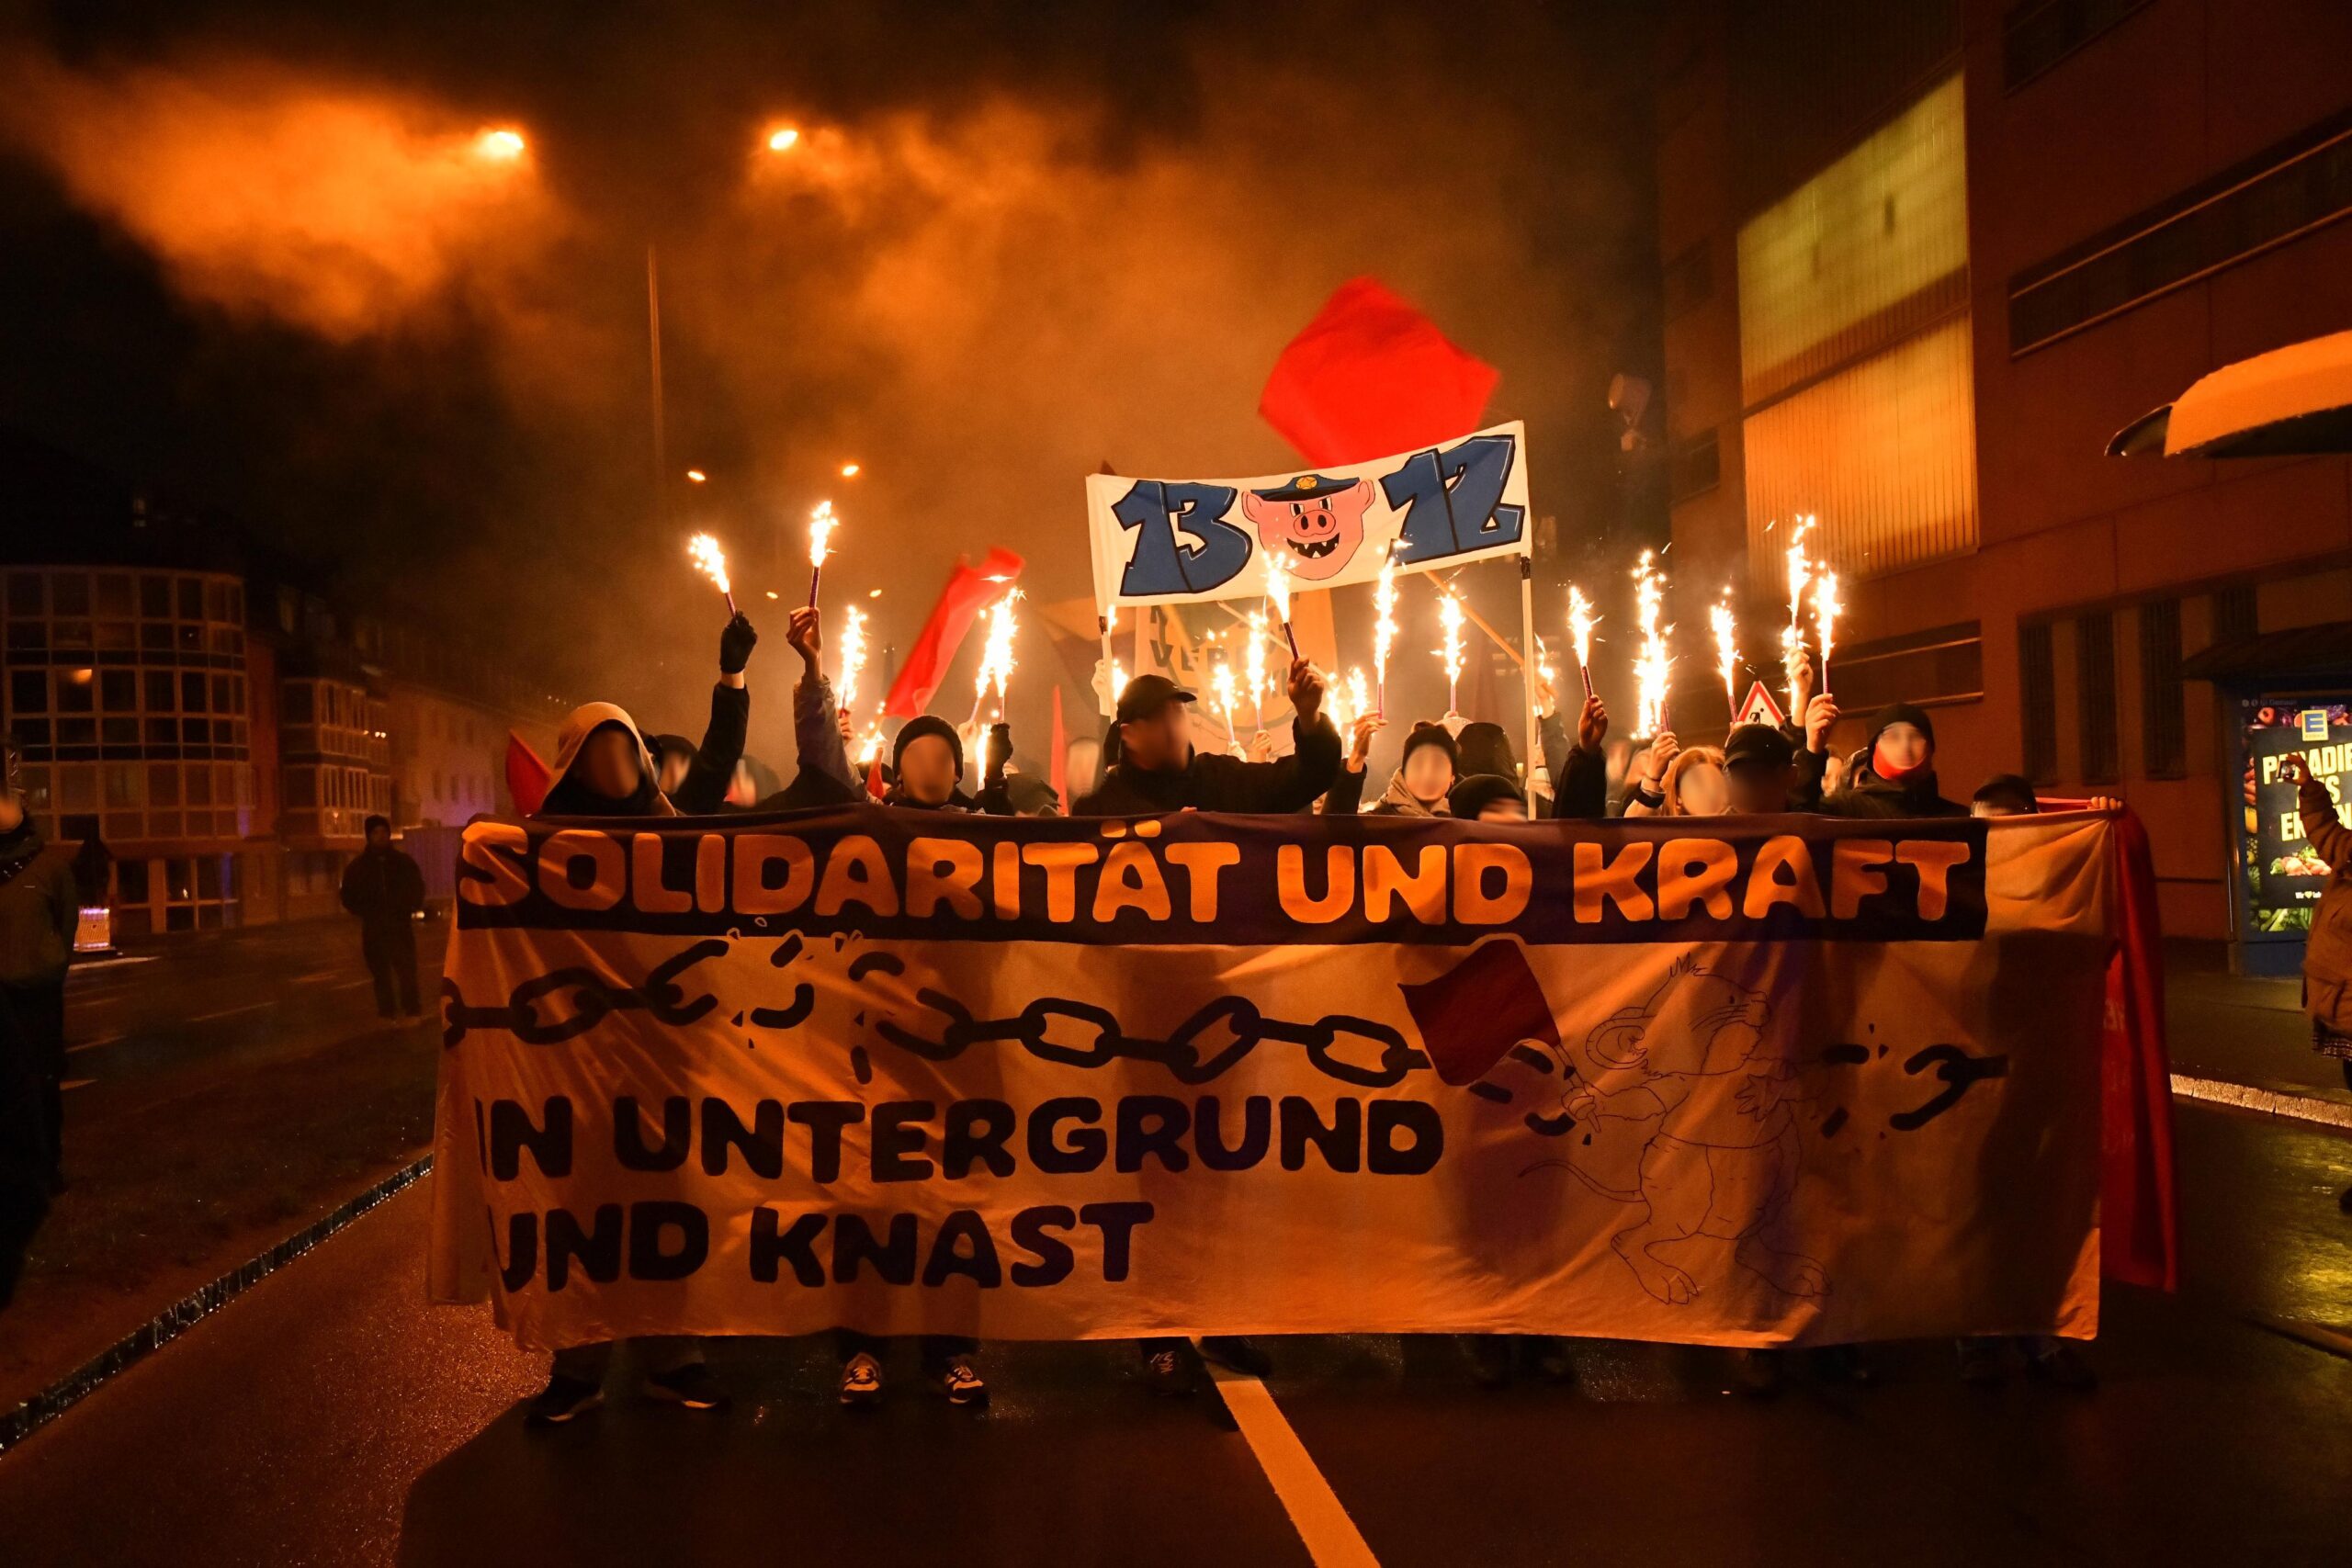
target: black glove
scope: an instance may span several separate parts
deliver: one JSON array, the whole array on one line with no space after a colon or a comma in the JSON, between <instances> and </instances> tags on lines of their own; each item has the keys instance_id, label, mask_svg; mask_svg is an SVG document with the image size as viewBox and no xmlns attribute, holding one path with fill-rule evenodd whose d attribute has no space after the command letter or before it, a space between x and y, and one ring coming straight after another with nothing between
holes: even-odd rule
<instances>
[{"instance_id":1,"label":"black glove","mask_svg":"<svg viewBox=\"0 0 2352 1568\"><path fill-rule=\"evenodd\" d=\"M989 726L985 750L984 779L991 783L1000 780L1012 755L1009 724L1000 722Z\"/></svg>"},{"instance_id":2,"label":"black glove","mask_svg":"<svg viewBox=\"0 0 2352 1568\"><path fill-rule=\"evenodd\" d=\"M740 673L745 669L758 638L756 631L747 618L739 611L722 631L719 650L719 668L723 674Z\"/></svg>"}]
</instances>

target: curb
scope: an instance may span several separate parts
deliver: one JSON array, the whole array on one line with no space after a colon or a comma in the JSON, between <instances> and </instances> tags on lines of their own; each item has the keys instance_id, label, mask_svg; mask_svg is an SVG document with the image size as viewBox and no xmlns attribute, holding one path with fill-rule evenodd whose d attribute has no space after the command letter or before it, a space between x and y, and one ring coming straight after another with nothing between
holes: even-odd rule
<instances>
[{"instance_id":1,"label":"curb","mask_svg":"<svg viewBox=\"0 0 2352 1568\"><path fill-rule=\"evenodd\" d=\"M298 1258L431 1171L431 1156L398 1169L300 1231L165 1307L149 1321L0 1417L0 1455L6 1452L82 1401L112 1378L143 1359L283 1266Z\"/></svg>"},{"instance_id":2,"label":"curb","mask_svg":"<svg viewBox=\"0 0 2352 1568\"><path fill-rule=\"evenodd\" d=\"M2320 1096L2282 1092L2219 1080L2173 1074L2169 1083L2176 1097L2270 1114L2352 1131L2352 1105Z\"/></svg>"}]
</instances>

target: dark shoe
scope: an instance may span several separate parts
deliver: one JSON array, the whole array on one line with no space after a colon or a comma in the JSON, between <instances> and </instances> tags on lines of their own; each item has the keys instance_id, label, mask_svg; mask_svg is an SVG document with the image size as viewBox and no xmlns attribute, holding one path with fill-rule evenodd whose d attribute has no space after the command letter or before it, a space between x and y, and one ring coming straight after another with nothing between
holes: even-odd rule
<instances>
[{"instance_id":1,"label":"dark shoe","mask_svg":"<svg viewBox=\"0 0 2352 1568\"><path fill-rule=\"evenodd\" d=\"M880 1365L870 1353L859 1352L842 1366L839 1385L839 1401L842 1405L856 1408L873 1408L880 1404L884 1392Z\"/></svg>"},{"instance_id":2,"label":"dark shoe","mask_svg":"<svg viewBox=\"0 0 2352 1568\"><path fill-rule=\"evenodd\" d=\"M1852 1344L1815 1347L1810 1353L1809 1361L1815 1376L1822 1382L1857 1387L1868 1387L1875 1383L1875 1374L1860 1347Z\"/></svg>"},{"instance_id":3,"label":"dark shoe","mask_svg":"<svg viewBox=\"0 0 2352 1568\"><path fill-rule=\"evenodd\" d=\"M1201 1354L1208 1359L1229 1370L1261 1379L1272 1374L1272 1367L1271 1356L1252 1339L1242 1337L1204 1337L1200 1342Z\"/></svg>"},{"instance_id":4,"label":"dark shoe","mask_svg":"<svg viewBox=\"0 0 2352 1568\"><path fill-rule=\"evenodd\" d=\"M2087 1360L2075 1346L2062 1341L2035 1350L2027 1359L2027 1370L2035 1380L2066 1392L2087 1393L2097 1389L2098 1379Z\"/></svg>"},{"instance_id":5,"label":"dark shoe","mask_svg":"<svg viewBox=\"0 0 2352 1568\"><path fill-rule=\"evenodd\" d=\"M563 1424L599 1406L605 1399L601 1384L557 1373L551 1377L544 1389L531 1400L526 1412L526 1425L542 1427Z\"/></svg>"},{"instance_id":6,"label":"dark shoe","mask_svg":"<svg viewBox=\"0 0 2352 1568\"><path fill-rule=\"evenodd\" d=\"M986 1383L967 1359L957 1357L935 1372L935 1380L951 1405L963 1406L985 1405L989 1396Z\"/></svg>"},{"instance_id":7,"label":"dark shoe","mask_svg":"<svg viewBox=\"0 0 2352 1568\"><path fill-rule=\"evenodd\" d=\"M2004 1382L2006 1371L1999 1340L1992 1337L1979 1337L1959 1340L1957 1348L1959 1378L1965 1385L1987 1389Z\"/></svg>"},{"instance_id":8,"label":"dark shoe","mask_svg":"<svg viewBox=\"0 0 2352 1568\"><path fill-rule=\"evenodd\" d=\"M1162 1346L1148 1350L1145 1356L1144 1382L1156 1393L1166 1395L1190 1395L1197 1389L1201 1369L1198 1357L1188 1345Z\"/></svg>"},{"instance_id":9,"label":"dark shoe","mask_svg":"<svg viewBox=\"0 0 2352 1568\"><path fill-rule=\"evenodd\" d=\"M1458 1335L1457 1339L1475 1384L1490 1391L1506 1387L1511 1382L1514 1370L1513 1348L1510 1337L1491 1334Z\"/></svg>"},{"instance_id":10,"label":"dark shoe","mask_svg":"<svg viewBox=\"0 0 2352 1568\"><path fill-rule=\"evenodd\" d=\"M1781 1392L1785 1378L1784 1353L1777 1348L1747 1348L1733 1352L1733 1380L1735 1390L1747 1396L1756 1398L1775 1397Z\"/></svg>"},{"instance_id":11,"label":"dark shoe","mask_svg":"<svg viewBox=\"0 0 2352 1568\"><path fill-rule=\"evenodd\" d=\"M641 1393L650 1399L676 1404L688 1410L704 1411L724 1407L729 1397L705 1362L696 1360L661 1373L648 1373L641 1382Z\"/></svg>"}]
</instances>

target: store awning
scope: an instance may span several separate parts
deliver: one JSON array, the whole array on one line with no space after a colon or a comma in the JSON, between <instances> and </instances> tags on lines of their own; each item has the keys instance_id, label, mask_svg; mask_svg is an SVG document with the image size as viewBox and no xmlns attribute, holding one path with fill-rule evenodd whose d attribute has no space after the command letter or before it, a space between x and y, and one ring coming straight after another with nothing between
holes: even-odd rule
<instances>
[{"instance_id":1,"label":"store awning","mask_svg":"<svg viewBox=\"0 0 2352 1568\"><path fill-rule=\"evenodd\" d=\"M2183 660L2181 673L2187 679L2225 682L2308 681L2335 682L2352 682L2352 621L2286 629L2208 648Z\"/></svg>"},{"instance_id":2,"label":"store awning","mask_svg":"<svg viewBox=\"0 0 2352 1568\"><path fill-rule=\"evenodd\" d=\"M2352 331L2312 339L2226 366L2199 379L2174 402L2158 408L2119 432L2107 446L2108 456L2182 455L2220 457L2352 453Z\"/></svg>"}]
</instances>

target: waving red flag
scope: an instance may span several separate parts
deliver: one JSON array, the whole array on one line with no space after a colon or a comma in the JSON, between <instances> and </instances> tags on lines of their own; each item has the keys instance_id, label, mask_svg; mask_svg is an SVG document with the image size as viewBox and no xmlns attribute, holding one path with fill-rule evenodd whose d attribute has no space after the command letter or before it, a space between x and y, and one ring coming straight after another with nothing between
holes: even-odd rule
<instances>
[{"instance_id":1,"label":"waving red flag","mask_svg":"<svg viewBox=\"0 0 2352 1568\"><path fill-rule=\"evenodd\" d=\"M1374 278L1360 277L1342 285L1278 358L1261 394L1260 414L1311 464L1321 466L1362 461L1453 438L1477 427L1499 375L1496 369L1453 344L1426 315Z\"/></svg>"},{"instance_id":2,"label":"waving red flag","mask_svg":"<svg viewBox=\"0 0 2352 1568\"><path fill-rule=\"evenodd\" d=\"M510 729L504 762L504 773L509 794L519 815L527 816L537 812L552 782L551 770L518 734Z\"/></svg>"},{"instance_id":3,"label":"waving red flag","mask_svg":"<svg viewBox=\"0 0 2352 1568\"><path fill-rule=\"evenodd\" d=\"M923 714L979 610L1016 581L1025 563L1022 556L993 547L978 568L960 558L890 688L883 708L886 715L910 719Z\"/></svg>"}]
</instances>

